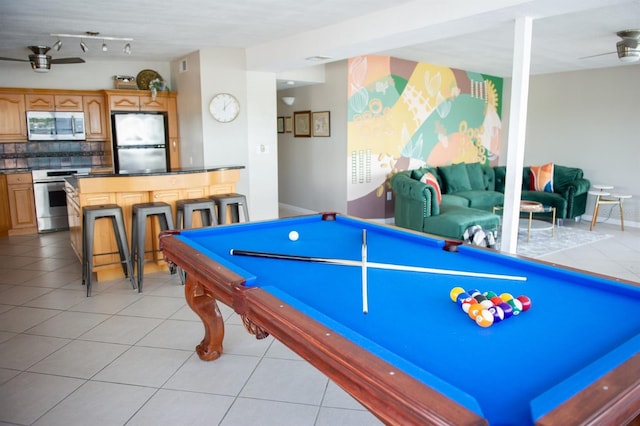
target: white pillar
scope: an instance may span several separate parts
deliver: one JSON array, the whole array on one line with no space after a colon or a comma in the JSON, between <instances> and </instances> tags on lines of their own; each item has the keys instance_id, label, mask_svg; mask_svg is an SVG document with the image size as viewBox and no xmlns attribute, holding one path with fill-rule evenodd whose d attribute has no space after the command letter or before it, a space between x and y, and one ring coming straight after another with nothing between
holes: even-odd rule
<instances>
[{"instance_id":1,"label":"white pillar","mask_svg":"<svg viewBox=\"0 0 640 426\"><path fill-rule=\"evenodd\" d=\"M514 35L514 47L510 109L509 128L508 132L505 194L502 233L501 250L512 254L516 253L517 245L519 214L519 206L521 195L522 173L524 158L526 126L531 50L532 28L532 17L521 17L516 19Z\"/></svg>"}]
</instances>

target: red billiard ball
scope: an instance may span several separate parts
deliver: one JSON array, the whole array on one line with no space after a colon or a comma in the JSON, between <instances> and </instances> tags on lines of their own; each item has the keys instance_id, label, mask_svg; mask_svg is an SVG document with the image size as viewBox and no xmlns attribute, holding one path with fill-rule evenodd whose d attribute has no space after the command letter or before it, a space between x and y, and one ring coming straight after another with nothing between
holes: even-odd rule
<instances>
[{"instance_id":1,"label":"red billiard ball","mask_svg":"<svg viewBox=\"0 0 640 426\"><path fill-rule=\"evenodd\" d=\"M504 302L499 296L495 296L490 299L492 303L496 306L498 306Z\"/></svg>"},{"instance_id":2,"label":"red billiard ball","mask_svg":"<svg viewBox=\"0 0 640 426\"><path fill-rule=\"evenodd\" d=\"M460 304L460 305L462 309L465 313L468 313L469 309L472 305L477 303L474 298L469 297L464 299L463 299Z\"/></svg>"},{"instance_id":3,"label":"red billiard ball","mask_svg":"<svg viewBox=\"0 0 640 426\"><path fill-rule=\"evenodd\" d=\"M529 310L531 306L531 302L530 298L524 295L521 295L516 298L522 303L522 309L523 311L527 311Z\"/></svg>"}]
</instances>

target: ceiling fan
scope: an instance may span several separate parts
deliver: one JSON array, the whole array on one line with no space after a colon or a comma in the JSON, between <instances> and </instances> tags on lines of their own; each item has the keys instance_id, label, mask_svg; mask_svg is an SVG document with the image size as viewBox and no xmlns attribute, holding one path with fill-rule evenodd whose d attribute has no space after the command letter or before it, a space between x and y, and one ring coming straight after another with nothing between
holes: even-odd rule
<instances>
[{"instance_id":1,"label":"ceiling fan","mask_svg":"<svg viewBox=\"0 0 640 426\"><path fill-rule=\"evenodd\" d=\"M623 30L616 33L621 40L616 43L617 50L613 52L609 52L583 57L579 59L584 59L601 56L617 53L621 62L634 62L640 60L640 30L636 29L637 30Z\"/></svg>"},{"instance_id":2,"label":"ceiling fan","mask_svg":"<svg viewBox=\"0 0 640 426\"><path fill-rule=\"evenodd\" d=\"M33 70L36 72L47 72L51 69L51 64L69 64L82 63L86 62L82 58L76 57L51 59L53 58L47 54L50 49L48 46L27 46L34 53L29 55L29 59L19 59L3 57L0 57L1 60L24 62L30 62Z\"/></svg>"}]
</instances>

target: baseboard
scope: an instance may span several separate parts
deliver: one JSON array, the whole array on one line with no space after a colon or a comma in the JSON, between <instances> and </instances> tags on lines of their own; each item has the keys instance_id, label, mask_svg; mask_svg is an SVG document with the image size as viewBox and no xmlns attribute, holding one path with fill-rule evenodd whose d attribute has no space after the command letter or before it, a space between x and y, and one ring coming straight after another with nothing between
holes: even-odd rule
<instances>
[{"instance_id":1,"label":"baseboard","mask_svg":"<svg viewBox=\"0 0 640 426\"><path fill-rule=\"evenodd\" d=\"M619 218L605 217L598 215L598 219L596 224L604 224L615 225L619 227L621 226L621 222ZM624 224L625 227L640 228L640 222L632 221L625 219ZM592 215L588 215L584 214L586 215L582 215L582 221L590 223L593 217Z\"/></svg>"}]
</instances>

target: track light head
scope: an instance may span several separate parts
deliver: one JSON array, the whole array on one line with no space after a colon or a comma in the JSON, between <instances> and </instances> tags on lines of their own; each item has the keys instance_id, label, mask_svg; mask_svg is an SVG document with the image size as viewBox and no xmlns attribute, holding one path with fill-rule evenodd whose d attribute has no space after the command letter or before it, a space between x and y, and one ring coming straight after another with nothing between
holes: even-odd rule
<instances>
[{"instance_id":1,"label":"track light head","mask_svg":"<svg viewBox=\"0 0 640 426\"><path fill-rule=\"evenodd\" d=\"M60 51L62 44L61 40L58 39L54 45L53 44L53 49L57 51Z\"/></svg>"},{"instance_id":2,"label":"track light head","mask_svg":"<svg viewBox=\"0 0 640 426\"><path fill-rule=\"evenodd\" d=\"M80 45L81 48L83 52L87 52L89 50L88 46L84 43L85 42L81 40Z\"/></svg>"},{"instance_id":3,"label":"track light head","mask_svg":"<svg viewBox=\"0 0 640 426\"><path fill-rule=\"evenodd\" d=\"M123 50L125 54L130 55L131 53L131 47L130 43L126 43Z\"/></svg>"},{"instance_id":4,"label":"track light head","mask_svg":"<svg viewBox=\"0 0 640 426\"><path fill-rule=\"evenodd\" d=\"M102 46L101 48L103 52L107 52L108 51L108 47L106 43L103 40Z\"/></svg>"}]
</instances>

